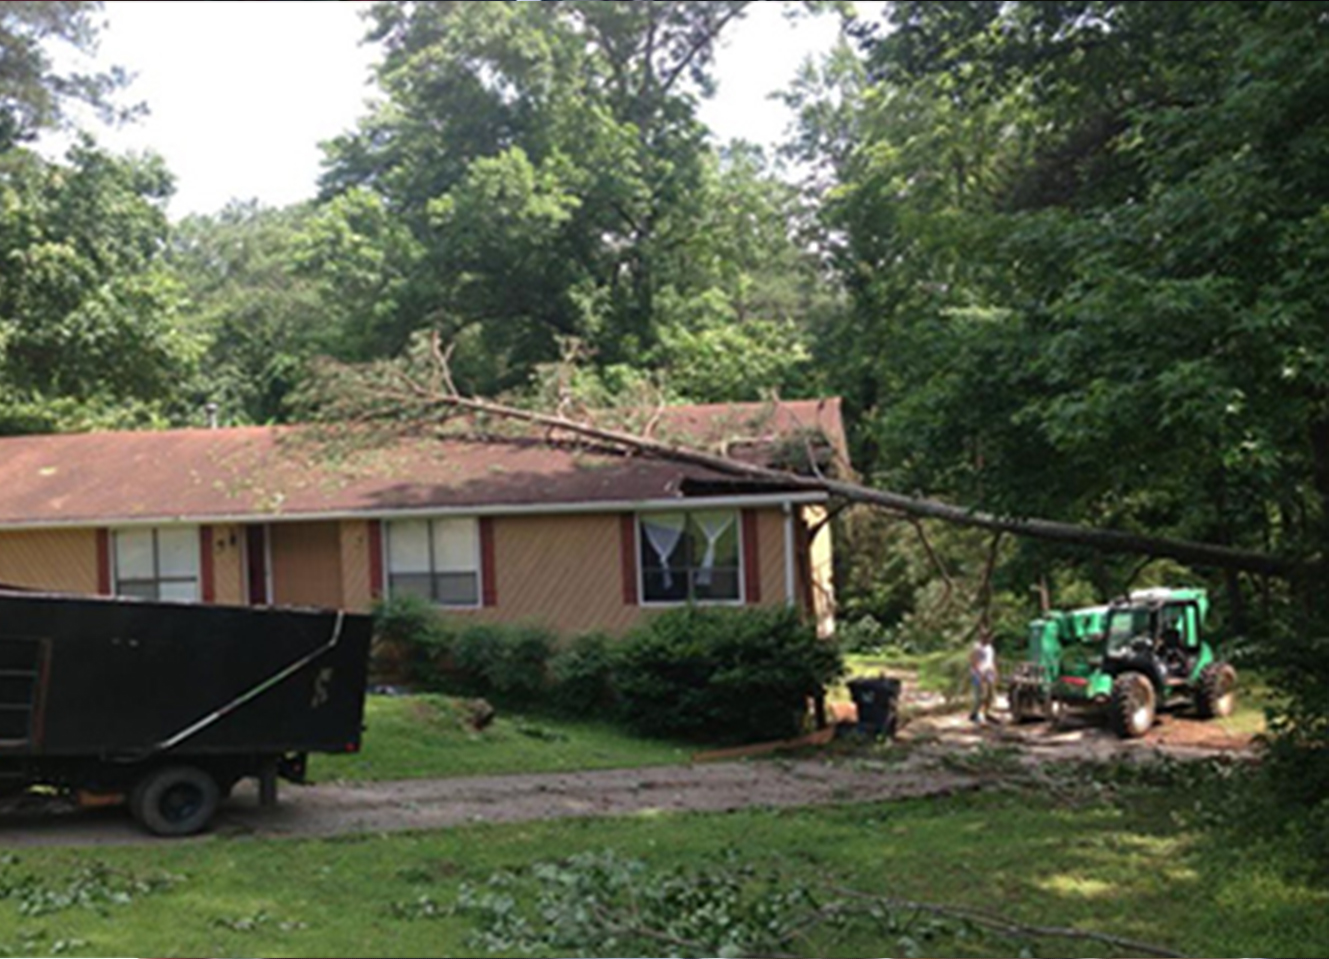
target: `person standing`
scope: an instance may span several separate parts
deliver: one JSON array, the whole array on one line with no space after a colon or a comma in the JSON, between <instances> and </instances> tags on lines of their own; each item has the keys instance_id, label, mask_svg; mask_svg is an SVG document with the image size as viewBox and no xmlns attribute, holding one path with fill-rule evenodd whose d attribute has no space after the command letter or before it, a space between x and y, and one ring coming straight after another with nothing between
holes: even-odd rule
<instances>
[{"instance_id":1,"label":"person standing","mask_svg":"<svg viewBox=\"0 0 1329 959\"><path fill-rule=\"evenodd\" d=\"M971 650L969 660L971 682L973 689L973 708L970 718L973 723L996 722L991 715L998 678L995 652L991 633L984 629Z\"/></svg>"}]
</instances>

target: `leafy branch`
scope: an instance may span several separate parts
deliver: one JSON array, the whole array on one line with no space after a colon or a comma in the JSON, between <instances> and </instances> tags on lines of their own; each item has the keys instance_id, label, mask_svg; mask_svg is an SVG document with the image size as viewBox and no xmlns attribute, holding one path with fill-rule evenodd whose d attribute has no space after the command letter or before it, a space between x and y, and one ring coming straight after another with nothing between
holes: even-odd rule
<instances>
[{"instance_id":1,"label":"leafy branch","mask_svg":"<svg viewBox=\"0 0 1329 959\"><path fill-rule=\"evenodd\" d=\"M435 333L426 350L424 369L418 363L380 363L358 368L335 363L324 364L314 390L324 401L323 415L338 422L404 422L418 424L465 415L523 423L554 433L586 438L630 455L640 455L708 469L725 475L767 483L778 483L791 490L822 492L841 500L870 506L917 519L933 519L965 527L1112 552L1167 557L1191 564L1288 578L1304 568L1291 558L1212 544L1165 538L1033 518L997 515L957 506L934 499L891 492L840 479L796 474L605 426L590 419L575 420L558 414L518 408L498 401L465 396L457 391L447 370L448 356Z\"/></svg>"},{"instance_id":2,"label":"leafy branch","mask_svg":"<svg viewBox=\"0 0 1329 959\"><path fill-rule=\"evenodd\" d=\"M983 910L862 893L856 890L794 882L775 871L759 871L731 853L703 866L653 871L644 862L607 853L578 855L561 862L536 864L526 871L496 873L484 887L464 887L453 910L398 909L398 918L432 918L460 914L478 921L473 944L503 954L555 954L599 956L670 954L680 956L759 956L786 959L816 946L811 937L827 929L845 933L855 930L881 939L892 954L931 955L930 943L977 934L1012 945L1031 956L1039 944L1055 941L1092 943L1128 955L1174 959L1182 954L1157 945L1095 931L1030 925Z\"/></svg>"}]
</instances>

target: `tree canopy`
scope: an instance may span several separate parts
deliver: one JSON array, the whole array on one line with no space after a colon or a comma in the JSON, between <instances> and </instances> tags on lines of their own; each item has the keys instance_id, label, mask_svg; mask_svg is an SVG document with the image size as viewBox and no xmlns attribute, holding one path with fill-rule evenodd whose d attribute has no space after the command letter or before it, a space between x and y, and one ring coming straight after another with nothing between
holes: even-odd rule
<instances>
[{"instance_id":1,"label":"tree canopy","mask_svg":"<svg viewBox=\"0 0 1329 959\"><path fill-rule=\"evenodd\" d=\"M0 430L26 430L109 424L165 422L177 398L180 383L191 379L195 352L190 337L177 326L177 290L163 269L159 254L169 230L162 203L172 184L159 160L114 158L86 141L74 146L64 162L50 162L20 148L0 155L0 324Z\"/></svg>"},{"instance_id":2,"label":"tree canopy","mask_svg":"<svg viewBox=\"0 0 1329 959\"><path fill-rule=\"evenodd\" d=\"M558 357L560 339L581 339L604 368L625 364L683 370L682 389L697 390L692 363L714 354L717 374L730 347L786 342L798 354L789 308L813 297L811 281L796 292L797 276L813 281L789 229L790 197L749 151L718 156L696 116L697 103L712 87L710 68L718 40L749 4L740 2L612 3L610 2L386 3L373 8L371 37L385 46L378 77L386 99L354 132L330 144L324 195L345 210L339 227L334 206L325 227L355 236L355 219L380 208L405 235L393 239L380 267L395 278L390 307L377 313L367 351L399 350L413 331L434 328L458 344L458 374L486 392L521 385L536 365ZM746 392L785 385L790 363L780 358L729 380ZM750 276L778 263L788 269L780 302L768 311Z\"/></svg>"},{"instance_id":3,"label":"tree canopy","mask_svg":"<svg viewBox=\"0 0 1329 959\"><path fill-rule=\"evenodd\" d=\"M1315 265L1325 250L1327 116L1316 106L1326 92L1325 7L1316 3L893 3L889 30L863 37L867 72L833 78L853 109L832 111L813 77L804 86L805 148L833 147L848 122L852 143L829 157L835 178L824 207L840 271L855 300L851 317L818 340L823 364L851 373L839 382L873 419L869 442L899 485L951 489L963 498L1022 515L1074 515L1103 525L1165 529L1203 541L1319 551L1329 504L1325 351L1324 280Z\"/></svg>"},{"instance_id":4,"label":"tree canopy","mask_svg":"<svg viewBox=\"0 0 1329 959\"><path fill-rule=\"evenodd\" d=\"M0 153L20 142L30 140L41 130L63 120L68 102L77 100L98 109L104 117L115 115L108 96L126 80L122 70L91 74L58 70L53 63L51 47L54 41L84 53L95 49L98 27L96 16L103 4L89 0L13 0L0 5Z\"/></svg>"}]
</instances>

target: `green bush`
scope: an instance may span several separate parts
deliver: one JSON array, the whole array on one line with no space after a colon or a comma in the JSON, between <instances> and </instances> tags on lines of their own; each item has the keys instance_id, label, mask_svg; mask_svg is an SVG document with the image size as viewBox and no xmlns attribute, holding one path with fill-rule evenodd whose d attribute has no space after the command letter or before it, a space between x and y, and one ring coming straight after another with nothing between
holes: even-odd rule
<instances>
[{"instance_id":1,"label":"green bush","mask_svg":"<svg viewBox=\"0 0 1329 959\"><path fill-rule=\"evenodd\" d=\"M476 624L460 631L453 645L448 691L485 696L534 705L543 701L546 695L548 667L555 643L554 634L540 627L523 625Z\"/></svg>"},{"instance_id":2,"label":"green bush","mask_svg":"<svg viewBox=\"0 0 1329 959\"><path fill-rule=\"evenodd\" d=\"M427 692L483 697L524 707L551 707L571 717L603 716L615 709L626 724L646 735L748 743L797 735L806 712L806 701L838 677L843 668L836 646L820 639L790 610L679 609L659 616L619 641L600 633L577 637L556 652L556 636L542 627L481 623L463 624L443 616L431 603L409 595L382 603L375 609L375 656L385 667Z\"/></svg>"},{"instance_id":3,"label":"green bush","mask_svg":"<svg viewBox=\"0 0 1329 959\"><path fill-rule=\"evenodd\" d=\"M420 597L406 595L379 602L373 610L374 629L370 672L379 680L400 679L432 689L439 688L455 637L432 603Z\"/></svg>"},{"instance_id":4,"label":"green bush","mask_svg":"<svg viewBox=\"0 0 1329 959\"><path fill-rule=\"evenodd\" d=\"M719 741L752 742L785 738L799 733L809 699L842 674L843 667L837 647L822 639L791 610L739 610L684 608L666 613L635 630L624 640L615 657L614 684L623 718L639 732L649 735Z\"/></svg>"},{"instance_id":5,"label":"green bush","mask_svg":"<svg viewBox=\"0 0 1329 959\"><path fill-rule=\"evenodd\" d=\"M554 655L549 664L550 690L551 705L566 715L589 717L603 714L616 700L613 684L613 658L614 640L601 632L577 637Z\"/></svg>"}]
</instances>

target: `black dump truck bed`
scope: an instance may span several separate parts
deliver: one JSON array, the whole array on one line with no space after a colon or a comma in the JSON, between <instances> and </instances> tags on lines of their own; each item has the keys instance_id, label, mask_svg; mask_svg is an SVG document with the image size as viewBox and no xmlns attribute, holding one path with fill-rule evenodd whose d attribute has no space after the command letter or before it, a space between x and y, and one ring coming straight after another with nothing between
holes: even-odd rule
<instances>
[{"instance_id":1,"label":"black dump truck bed","mask_svg":"<svg viewBox=\"0 0 1329 959\"><path fill-rule=\"evenodd\" d=\"M307 752L355 752L360 744L371 622L369 617L333 612L238 608L53 596L0 589L0 792L40 784L75 789L135 792L154 770L188 765L217 781L223 795L238 778L264 775L282 764L285 771L302 768Z\"/></svg>"}]
</instances>

